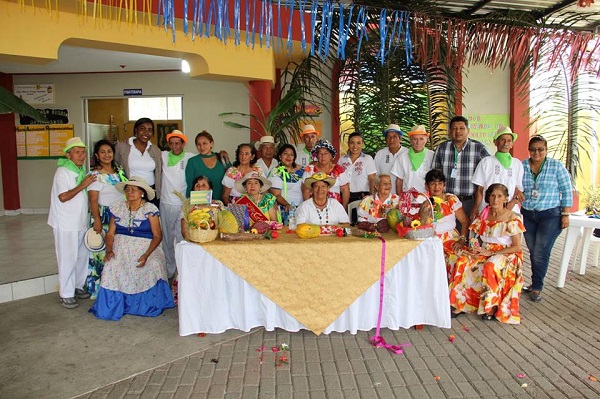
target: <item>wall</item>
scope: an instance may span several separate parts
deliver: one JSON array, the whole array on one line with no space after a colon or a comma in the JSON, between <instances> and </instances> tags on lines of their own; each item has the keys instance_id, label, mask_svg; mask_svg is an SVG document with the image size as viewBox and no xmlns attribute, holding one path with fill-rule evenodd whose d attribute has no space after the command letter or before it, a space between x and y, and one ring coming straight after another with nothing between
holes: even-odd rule
<instances>
[{"instance_id":1,"label":"wall","mask_svg":"<svg viewBox=\"0 0 600 399\"><path fill-rule=\"evenodd\" d=\"M208 130L215 139L215 150L225 149L233 156L237 144L249 140L249 132L228 128L223 125L223 119L217 116L221 112L231 111L248 112L248 94L244 84L236 82L225 82L191 79L185 74L178 72L158 72L152 73L86 74L60 75L17 75L13 77L15 84L31 84L41 82L50 82L55 84L56 102L47 108L68 108L70 121L75 125L75 134L84 136L84 121L83 98L112 97L121 97L124 88L143 88L143 95L184 95L183 116L184 122L183 131L192 139L185 150L196 153L192 138L201 130ZM18 164L21 201L21 208L48 208L50 188L56 167L56 160L19 160Z\"/></svg>"}]
</instances>

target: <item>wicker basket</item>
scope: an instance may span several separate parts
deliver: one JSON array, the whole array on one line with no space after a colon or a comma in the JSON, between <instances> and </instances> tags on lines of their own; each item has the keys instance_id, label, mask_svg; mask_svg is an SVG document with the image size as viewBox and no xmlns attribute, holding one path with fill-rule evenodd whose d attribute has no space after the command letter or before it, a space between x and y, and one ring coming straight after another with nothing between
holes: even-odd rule
<instances>
[{"instance_id":1,"label":"wicker basket","mask_svg":"<svg viewBox=\"0 0 600 399\"><path fill-rule=\"evenodd\" d=\"M417 227L404 227L399 223L397 226L397 231L400 237L404 237L408 239L415 240L424 240L431 237L435 236L435 230L433 224L421 225ZM435 218L434 214L433 205L429 199L426 200L430 202L430 207L432 214L432 219Z\"/></svg>"},{"instance_id":2,"label":"wicker basket","mask_svg":"<svg viewBox=\"0 0 600 399\"><path fill-rule=\"evenodd\" d=\"M205 229L193 228L189 226L186 226L187 230L187 238L192 241L198 243L204 243L214 241L217 237L219 233L218 229ZM206 224L208 225L208 221Z\"/></svg>"}]
</instances>

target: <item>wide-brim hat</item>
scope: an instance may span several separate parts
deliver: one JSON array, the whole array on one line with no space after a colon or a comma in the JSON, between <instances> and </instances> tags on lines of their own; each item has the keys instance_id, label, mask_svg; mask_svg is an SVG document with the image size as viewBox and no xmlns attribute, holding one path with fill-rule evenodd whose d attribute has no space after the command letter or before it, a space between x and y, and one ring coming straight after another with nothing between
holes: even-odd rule
<instances>
[{"instance_id":1,"label":"wide-brim hat","mask_svg":"<svg viewBox=\"0 0 600 399\"><path fill-rule=\"evenodd\" d=\"M276 145L276 143L273 136L264 136L260 138L260 140L255 143L255 147L258 151L260 147L260 146L264 144L269 144Z\"/></svg>"},{"instance_id":2,"label":"wide-brim hat","mask_svg":"<svg viewBox=\"0 0 600 399\"><path fill-rule=\"evenodd\" d=\"M322 148L326 149L331 153L333 158L337 155L337 151L333 145L328 141L324 139L319 139L315 145L312 151L312 155L314 159L316 156L318 149Z\"/></svg>"},{"instance_id":3,"label":"wide-brim hat","mask_svg":"<svg viewBox=\"0 0 600 399\"><path fill-rule=\"evenodd\" d=\"M68 139L65 144L66 144L62 151L65 153L71 149L75 147L80 147L87 148L87 146L85 145L80 137L73 137L69 139Z\"/></svg>"},{"instance_id":4,"label":"wide-brim hat","mask_svg":"<svg viewBox=\"0 0 600 399\"><path fill-rule=\"evenodd\" d=\"M100 233L95 232L93 228L89 228L86 232L84 236L84 244L88 251L93 252L97 252L103 250L105 247L105 239L104 232Z\"/></svg>"},{"instance_id":5,"label":"wide-brim hat","mask_svg":"<svg viewBox=\"0 0 600 399\"><path fill-rule=\"evenodd\" d=\"M384 137L386 136L388 132L396 132L401 136L405 133L400 129L399 125L395 124L389 124L387 128L383 133Z\"/></svg>"},{"instance_id":6,"label":"wide-brim hat","mask_svg":"<svg viewBox=\"0 0 600 399\"><path fill-rule=\"evenodd\" d=\"M506 134L510 134L512 136L513 142L517 141L518 135L512 131L510 127L502 125L498 128L498 129L496 133L493 138L493 141L495 141L501 136Z\"/></svg>"},{"instance_id":7,"label":"wide-brim hat","mask_svg":"<svg viewBox=\"0 0 600 399\"><path fill-rule=\"evenodd\" d=\"M242 178L236 181L235 181L234 185L237 191L241 193L245 193L246 191L244 184L247 180L252 179L256 179L262 182L262 185L260 189L260 193L264 193L271 187L271 183L261 172L257 171L253 171L248 173Z\"/></svg>"},{"instance_id":8,"label":"wide-brim hat","mask_svg":"<svg viewBox=\"0 0 600 399\"><path fill-rule=\"evenodd\" d=\"M426 130L425 126L423 125L415 125L408 134L409 137L416 135L424 135L429 136L429 134Z\"/></svg>"},{"instance_id":9,"label":"wide-brim hat","mask_svg":"<svg viewBox=\"0 0 600 399\"><path fill-rule=\"evenodd\" d=\"M315 134L319 137L320 137L320 133L316 130L314 126L310 124L308 124L304 126L301 133L300 132L300 137L301 137L306 134Z\"/></svg>"},{"instance_id":10,"label":"wide-brim hat","mask_svg":"<svg viewBox=\"0 0 600 399\"><path fill-rule=\"evenodd\" d=\"M145 190L148 196L148 200L153 200L155 197L155 190L149 186L145 180L141 177L137 176L133 176L127 181L120 182L115 185L115 187L119 192L124 193L125 187L129 185L139 187Z\"/></svg>"},{"instance_id":11,"label":"wide-brim hat","mask_svg":"<svg viewBox=\"0 0 600 399\"><path fill-rule=\"evenodd\" d=\"M166 138L167 142L168 142L170 138L175 137L179 138L185 143L183 144L187 144L187 138L184 134L184 133L179 130L173 130L172 132L166 135Z\"/></svg>"},{"instance_id":12,"label":"wide-brim hat","mask_svg":"<svg viewBox=\"0 0 600 399\"><path fill-rule=\"evenodd\" d=\"M311 189L313 184L318 181L322 181L326 183L331 187L335 185L336 179L322 172L318 172L320 173L316 173L309 177L305 179L304 184L306 188Z\"/></svg>"}]
</instances>

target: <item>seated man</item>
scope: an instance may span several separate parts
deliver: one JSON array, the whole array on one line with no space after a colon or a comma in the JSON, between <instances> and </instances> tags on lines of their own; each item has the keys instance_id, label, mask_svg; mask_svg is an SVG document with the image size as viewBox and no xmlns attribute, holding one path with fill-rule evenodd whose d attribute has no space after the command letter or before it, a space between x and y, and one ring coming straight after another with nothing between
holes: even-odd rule
<instances>
[{"instance_id":1,"label":"seated man","mask_svg":"<svg viewBox=\"0 0 600 399\"><path fill-rule=\"evenodd\" d=\"M349 224L349 219L348 214L339 201L328 197L329 188L335 184L335 179L323 173L317 173L306 179L304 183L305 187L311 190L312 196L306 200L298 207L296 216L298 224L306 223L320 225L332 225Z\"/></svg>"}]
</instances>

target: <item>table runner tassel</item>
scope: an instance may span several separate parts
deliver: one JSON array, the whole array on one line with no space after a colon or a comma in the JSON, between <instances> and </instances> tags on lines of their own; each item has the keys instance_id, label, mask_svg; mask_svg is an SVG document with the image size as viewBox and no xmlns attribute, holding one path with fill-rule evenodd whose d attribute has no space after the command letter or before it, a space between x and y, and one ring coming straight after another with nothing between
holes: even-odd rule
<instances>
[{"instance_id":1,"label":"table runner tassel","mask_svg":"<svg viewBox=\"0 0 600 399\"><path fill-rule=\"evenodd\" d=\"M375 336L368 338L374 347L383 347L395 354L402 354L403 352L402 346L409 346L409 343L397 345L392 345L388 344L385 340L380 334L382 315L384 295L384 283L385 271L386 249L386 243L384 237L378 237L382 243L381 267L380 274L380 299L379 304L378 317Z\"/></svg>"}]
</instances>

